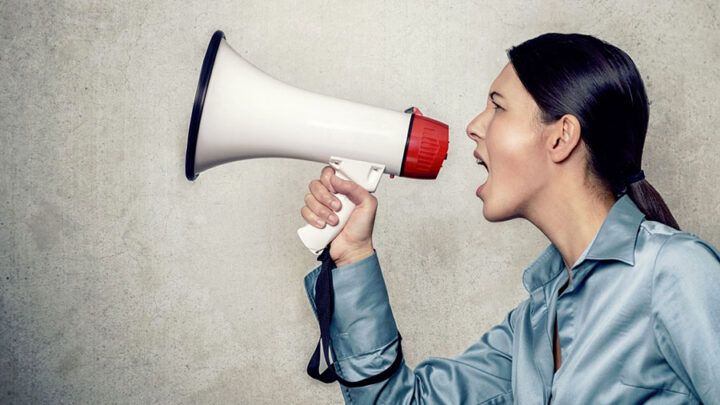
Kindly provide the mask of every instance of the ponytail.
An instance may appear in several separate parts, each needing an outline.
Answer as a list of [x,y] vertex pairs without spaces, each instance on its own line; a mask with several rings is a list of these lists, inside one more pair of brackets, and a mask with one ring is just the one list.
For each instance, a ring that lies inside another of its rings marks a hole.
[[643,178],[642,180],[629,184],[626,188],[626,192],[636,205],[645,215],[648,220],[657,221],[676,229],[680,230],[680,227],[661,196],[651,184]]

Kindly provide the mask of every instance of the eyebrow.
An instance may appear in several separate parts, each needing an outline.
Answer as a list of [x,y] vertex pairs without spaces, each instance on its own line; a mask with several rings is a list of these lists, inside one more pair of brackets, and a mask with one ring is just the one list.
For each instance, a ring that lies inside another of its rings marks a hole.
[[504,98],[504,96],[498,92],[496,91],[494,91],[490,93],[489,96],[490,99],[493,99],[494,96],[498,96],[502,98]]

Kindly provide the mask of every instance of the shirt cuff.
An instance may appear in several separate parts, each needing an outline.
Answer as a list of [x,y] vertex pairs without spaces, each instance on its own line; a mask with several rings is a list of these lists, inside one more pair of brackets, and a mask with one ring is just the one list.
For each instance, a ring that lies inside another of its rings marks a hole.
[[[390,306],[387,291],[376,254],[375,253],[365,259],[332,270],[334,294],[334,308],[330,328],[330,343],[334,358],[336,371],[341,378],[350,381],[356,381],[376,375],[388,368],[396,359],[399,343],[397,327]],[[319,266],[306,275],[304,282],[307,294],[316,317],[318,312],[315,303],[315,286],[321,267]]]

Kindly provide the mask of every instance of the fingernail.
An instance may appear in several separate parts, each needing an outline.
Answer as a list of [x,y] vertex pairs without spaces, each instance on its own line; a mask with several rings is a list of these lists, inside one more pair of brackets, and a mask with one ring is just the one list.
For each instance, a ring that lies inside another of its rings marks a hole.
[[335,214],[330,214],[328,218],[329,221],[335,223],[339,220]]
[[331,204],[333,209],[337,211],[338,210],[342,207],[338,201],[333,201]]
[[317,225],[321,227],[322,227],[326,224],[325,223],[323,220],[317,219],[316,222]]

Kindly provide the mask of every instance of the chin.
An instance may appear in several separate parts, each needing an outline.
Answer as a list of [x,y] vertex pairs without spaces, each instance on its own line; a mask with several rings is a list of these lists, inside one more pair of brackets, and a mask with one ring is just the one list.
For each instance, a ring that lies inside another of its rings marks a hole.
[[497,214],[494,210],[492,210],[490,206],[487,202],[488,201],[483,200],[483,215],[486,220],[490,222],[497,222],[502,220]]
[[488,222],[500,222],[504,220],[504,218],[500,216],[493,215],[489,213],[488,213],[486,209],[483,209],[483,214],[485,218]]
[[[483,200],[483,215],[487,221],[492,222],[499,222],[506,221],[512,219],[517,218],[517,216],[512,210],[502,209],[495,209],[496,205],[492,204],[485,200]],[[510,204],[500,204],[500,206],[507,208]]]

